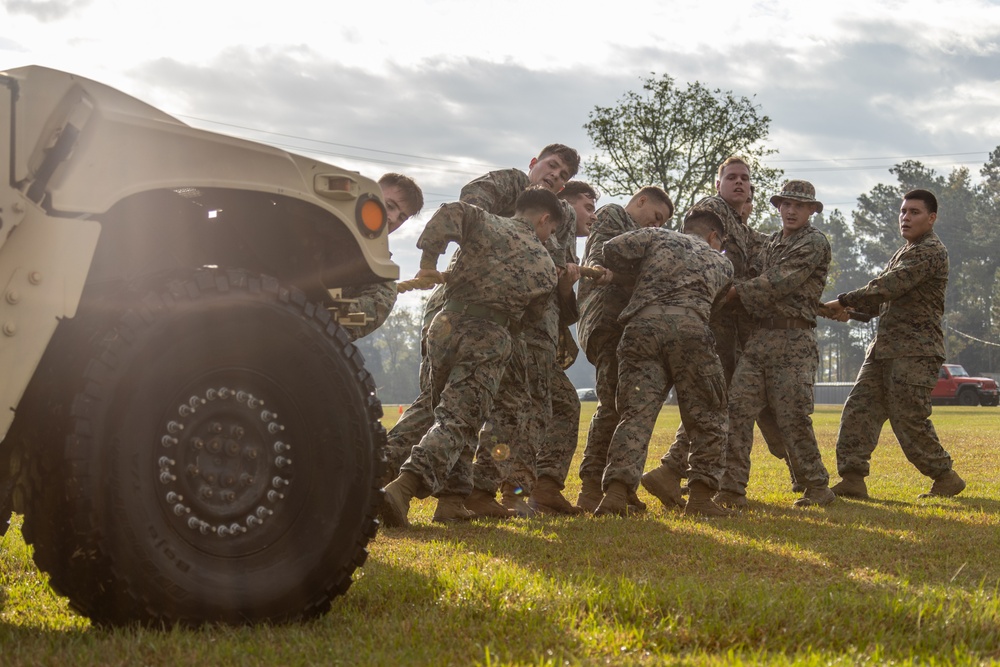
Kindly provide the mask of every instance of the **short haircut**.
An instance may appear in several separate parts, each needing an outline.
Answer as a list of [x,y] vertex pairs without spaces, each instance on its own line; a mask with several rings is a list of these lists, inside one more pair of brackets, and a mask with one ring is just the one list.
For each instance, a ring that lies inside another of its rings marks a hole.
[[673,202],[667,193],[661,188],[657,186],[645,186],[635,193],[632,198],[633,200],[638,197],[645,196],[649,199],[655,200],[668,206],[670,211],[668,218],[673,217],[675,210]]
[[930,191],[923,189],[915,189],[906,193],[902,199],[906,200],[910,199],[915,200],[919,200],[924,202],[929,213],[938,213],[938,204],[936,196]]
[[378,182],[380,186],[387,187],[395,187],[400,190],[407,203],[412,209],[412,215],[416,215],[423,208],[424,202],[422,190],[413,179],[405,175],[392,172],[383,175]]
[[574,149],[562,144],[554,143],[546,146],[542,149],[537,158],[539,160],[550,155],[555,155],[561,158],[570,171],[570,177],[575,176],[579,170],[580,160],[580,154]]
[[529,213],[534,212],[549,213],[553,221],[558,225],[563,221],[563,214],[562,205],[554,193],[540,186],[528,186],[518,197],[515,203],[515,213]]
[[698,207],[692,207],[686,214],[683,223],[683,231],[686,233],[692,233],[707,236],[713,231],[717,232],[722,239],[726,238],[725,228],[723,222],[717,213],[711,209]]
[[717,180],[721,181],[725,169],[729,166],[735,164],[740,164],[746,167],[752,176],[752,170],[749,164],[742,157],[736,156],[729,156],[719,167],[717,173]]
[[566,183],[563,189],[558,195],[559,199],[570,200],[574,200],[580,196],[585,196],[596,202],[600,197],[594,188],[586,182],[577,180],[573,180]]

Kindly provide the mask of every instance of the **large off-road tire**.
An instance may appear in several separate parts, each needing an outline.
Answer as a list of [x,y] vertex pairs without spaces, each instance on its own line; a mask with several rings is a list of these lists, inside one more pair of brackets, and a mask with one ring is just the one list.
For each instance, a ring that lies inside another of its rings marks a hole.
[[173,624],[283,622],[314,616],[328,610],[331,599],[347,590],[375,532],[384,431],[378,421],[382,411],[360,354],[324,308],[308,303],[300,292],[280,287],[275,280],[238,271],[203,270],[132,300],[114,326],[82,331],[62,337],[79,346],[78,377],[63,379],[76,389],[66,391],[67,406],[56,400],[46,432],[27,457],[24,537],[34,545],[36,564],[50,573],[53,589],[69,597],[74,608],[101,624]]
[[971,387],[967,387],[958,390],[956,401],[958,405],[967,406],[978,406],[980,403],[977,391]]

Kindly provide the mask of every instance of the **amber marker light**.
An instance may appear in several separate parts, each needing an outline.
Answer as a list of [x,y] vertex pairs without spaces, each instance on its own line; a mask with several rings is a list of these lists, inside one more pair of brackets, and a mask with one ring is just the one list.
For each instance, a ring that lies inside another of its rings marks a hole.
[[374,238],[378,237],[386,226],[387,216],[384,206],[378,198],[372,195],[364,195],[360,197],[356,206],[356,218],[360,229],[363,234],[369,238]]

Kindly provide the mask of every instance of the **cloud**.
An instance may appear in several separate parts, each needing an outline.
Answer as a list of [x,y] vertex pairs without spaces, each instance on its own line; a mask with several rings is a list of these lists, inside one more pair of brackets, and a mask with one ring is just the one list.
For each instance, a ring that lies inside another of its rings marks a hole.
[[1,4],[11,15],[23,15],[32,17],[43,23],[57,21],[86,8],[91,4],[94,0],[4,0]]
[[[382,62],[377,70],[343,62],[310,45],[229,46],[207,61],[192,64],[175,57],[141,61],[128,72],[140,96],[193,124],[272,143],[297,152],[319,152],[322,159],[356,169],[374,178],[391,169],[415,176],[427,194],[426,212],[393,237],[399,263],[416,264],[412,243],[437,204],[455,199],[463,183],[493,168],[524,167],[539,148],[553,141],[568,143],[587,155],[594,152],[582,127],[594,105],[611,106],[628,90],[639,90],[643,76],[668,73],[680,83],[698,80],[709,86],[752,97],[771,118],[771,146],[781,150],[772,163],[813,181],[828,200],[843,209],[878,182],[892,182],[890,158],[982,150],[984,154],[1000,142],[1000,54],[1000,26],[984,26],[960,39],[915,40],[913,31],[885,18],[874,23],[838,21],[828,36],[797,42],[757,33],[736,46],[718,41],[697,50],[671,46],[619,47],[612,68],[575,65],[546,70],[510,60],[451,55]],[[949,158],[927,164],[947,173]],[[214,125],[205,120],[223,121],[239,128]],[[858,158],[888,157],[880,162]]]

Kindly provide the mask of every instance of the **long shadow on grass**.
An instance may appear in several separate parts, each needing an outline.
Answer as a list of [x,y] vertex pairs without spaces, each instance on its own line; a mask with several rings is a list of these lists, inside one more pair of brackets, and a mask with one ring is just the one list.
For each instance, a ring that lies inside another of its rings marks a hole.
[[[475,540],[449,541],[461,533],[473,537],[480,526],[465,531],[436,526],[415,526],[410,529],[383,534],[380,539],[423,539],[432,554],[432,559],[417,558],[421,563],[412,567],[385,563],[377,551],[364,567],[364,576],[332,611],[324,622],[339,633],[365,643],[374,642],[377,660],[366,659],[360,654],[353,655],[355,664],[479,664],[488,649],[493,660],[527,663],[534,662],[536,652],[533,642],[540,640],[567,658],[586,656],[586,650],[576,633],[558,615],[541,613],[535,604],[521,603],[524,598],[514,585],[509,585],[499,567],[489,561],[477,562],[466,557]],[[385,544],[385,550],[392,550],[392,544]]]
[[968,498],[920,501],[920,506],[896,501],[855,501],[841,499],[826,508],[799,509],[753,502],[750,511],[728,525],[728,530],[744,539],[810,554],[829,564],[831,571],[843,573],[852,578],[905,581],[909,584],[957,587],[973,593],[982,587],[995,588],[1000,580],[1000,563],[993,554],[1000,553],[1000,533],[997,529],[998,503],[990,499]]
[[[630,519],[546,518],[500,524],[480,523],[399,531],[398,536],[423,542],[429,549],[442,549],[441,558],[472,558],[469,574],[448,574],[470,601],[472,613],[489,616],[507,600],[555,619],[567,644],[559,647],[575,654],[581,636],[629,636],[630,648],[660,655],[681,651],[767,650],[794,654],[805,646],[838,652],[882,647],[882,659],[943,655],[990,656],[1000,640],[1000,609],[996,601],[997,570],[991,555],[1000,552],[999,532],[926,512],[914,515],[905,503],[841,503],[822,509],[801,510],[755,503],[753,510],[737,518],[713,521],[696,520],[660,511]],[[536,614],[513,615],[503,621],[538,622]]]

